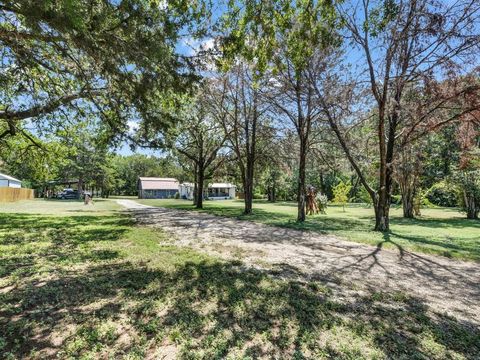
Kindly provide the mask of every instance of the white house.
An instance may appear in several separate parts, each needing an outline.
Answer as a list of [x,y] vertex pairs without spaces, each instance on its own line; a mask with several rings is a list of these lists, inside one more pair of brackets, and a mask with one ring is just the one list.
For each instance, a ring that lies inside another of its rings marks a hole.
[[0,173],[0,187],[20,188],[21,188],[21,180],[19,180],[8,175]]
[[235,199],[236,193],[236,186],[232,184],[228,183],[212,183],[214,184],[209,184],[207,190],[207,198],[212,200],[229,199]]
[[[194,184],[187,182],[180,184],[177,179],[171,178],[145,177],[140,177],[138,181],[138,198],[153,199],[172,198],[178,193],[180,198],[184,199],[193,200],[194,194]],[[229,183],[215,183],[209,184],[205,192],[204,197],[212,200],[227,199],[235,199],[236,193],[236,186]]]
[[179,192],[180,198],[184,199],[193,200],[194,192],[194,185],[195,184],[186,182],[179,185]]
[[[235,199],[236,193],[236,186],[232,184],[228,183],[215,183],[209,184],[205,192],[205,197],[212,200],[231,199]],[[180,196],[181,198],[191,200],[193,199],[194,185],[193,183],[182,183],[179,188]]]
[[139,177],[138,184],[138,197],[142,199],[152,199],[172,198],[178,193],[179,189],[179,183],[177,179],[171,178],[145,177]]

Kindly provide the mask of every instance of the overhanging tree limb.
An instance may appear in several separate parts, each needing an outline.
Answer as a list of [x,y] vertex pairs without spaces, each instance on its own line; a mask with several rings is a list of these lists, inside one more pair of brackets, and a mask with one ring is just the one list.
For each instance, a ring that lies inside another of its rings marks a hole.
[[9,121],[14,120],[22,120],[46,114],[52,113],[60,107],[68,104],[76,100],[93,96],[101,95],[101,91],[97,90],[93,91],[84,91],[77,93],[69,94],[53,100],[46,104],[34,106],[26,110],[11,111],[9,110],[0,111],[0,119]]

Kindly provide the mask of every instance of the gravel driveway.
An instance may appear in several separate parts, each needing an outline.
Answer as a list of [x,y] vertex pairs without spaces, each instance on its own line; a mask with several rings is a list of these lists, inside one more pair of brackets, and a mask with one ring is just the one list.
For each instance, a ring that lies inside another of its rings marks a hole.
[[247,265],[270,271],[278,275],[325,282],[337,292],[337,296],[346,297],[366,291],[402,291],[420,299],[437,312],[444,312],[480,326],[480,263],[465,262],[410,252],[400,248],[396,250],[384,249],[381,242],[377,247],[342,240],[336,237],[310,232],[271,226],[196,212],[146,206],[131,200],[118,200],[118,203],[132,212],[138,223],[149,226],[160,227],[172,235],[172,242],[180,246],[192,247],[208,253],[218,255],[226,259],[239,259]]

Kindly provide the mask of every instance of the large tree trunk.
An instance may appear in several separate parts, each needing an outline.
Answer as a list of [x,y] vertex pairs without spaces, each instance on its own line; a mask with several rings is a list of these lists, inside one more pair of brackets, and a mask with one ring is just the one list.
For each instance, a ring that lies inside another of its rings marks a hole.
[[386,179],[385,186],[380,188],[378,192],[378,200],[375,205],[375,211],[376,219],[375,226],[374,230],[384,232],[389,230],[389,215],[391,196],[392,181],[391,174],[388,170],[386,173]]
[[193,205],[196,206],[197,202],[197,196],[198,190],[197,181],[194,182],[193,197]]
[[252,189],[250,185],[251,184],[246,184],[244,194],[244,214],[246,214],[247,215],[252,213],[253,205],[253,198]]
[[374,230],[376,231],[380,231],[384,232],[389,230],[389,205],[383,204],[379,202],[379,203],[376,204],[375,209],[375,226]]
[[389,231],[389,214],[391,198],[391,193],[393,182],[393,159],[395,140],[397,117],[395,114],[388,123],[389,123],[387,141],[385,137],[384,109],[382,105],[380,112],[380,119],[378,131],[379,138],[380,162],[380,176],[379,180],[380,186],[378,193],[378,200],[375,212],[376,216],[375,231],[380,231],[384,232]]
[[305,208],[306,204],[306,197],[305,180],[306,156],[307,148],[306,143],[306,139],[300,138],[300,152],[299,165],[298,184],[297,195],[298,201],[298,205],[297,222],[304,222],[306,218],[306,212]]
[[203,207],[203,200],[204,178],[205,174],[204,173],[204,169],[201,167],[199,167],[198,170],[197,185],[196,204],[195,204],[197,209],[202,209]]

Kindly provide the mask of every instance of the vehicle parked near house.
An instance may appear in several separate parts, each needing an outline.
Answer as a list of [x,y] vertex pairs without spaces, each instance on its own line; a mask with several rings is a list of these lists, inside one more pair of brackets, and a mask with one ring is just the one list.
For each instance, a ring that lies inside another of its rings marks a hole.
[[79,197],[78,190],[68,189],[64,189],[63,191],[57,194],[57,198],[60,199],[64,200],[69,199],[78,199]]

